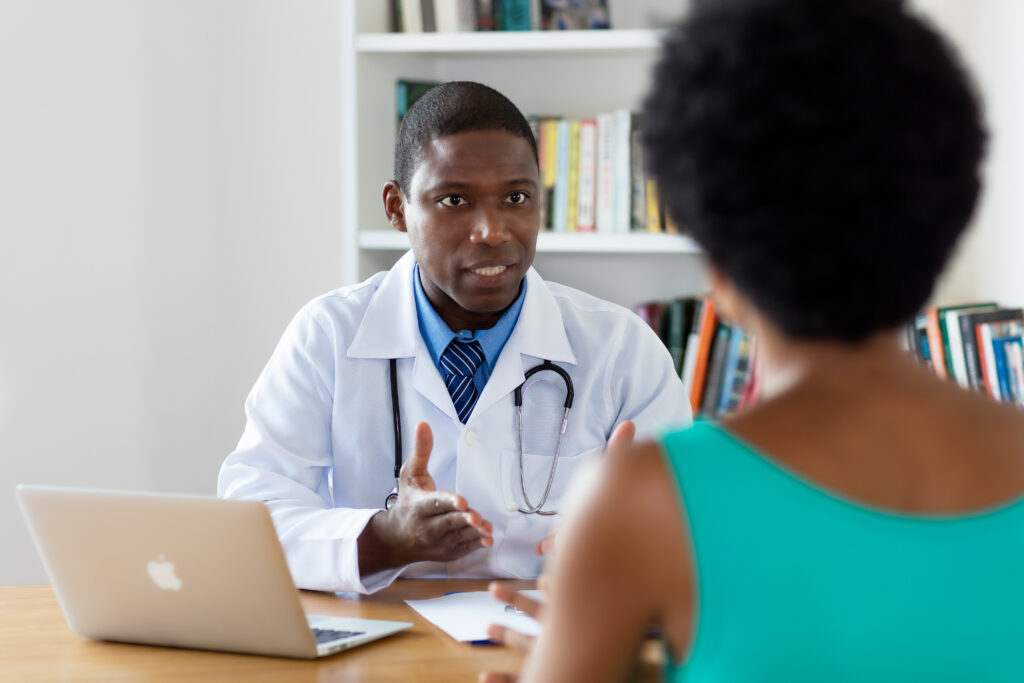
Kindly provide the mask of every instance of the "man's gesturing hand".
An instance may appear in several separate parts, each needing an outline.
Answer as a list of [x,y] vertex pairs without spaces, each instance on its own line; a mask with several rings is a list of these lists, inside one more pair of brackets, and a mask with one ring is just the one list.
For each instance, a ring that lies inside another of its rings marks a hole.
[[401,467],[397,502],[391,509],[378,513],[371,519],[359,540],[360,569],[362,574],[419,561],[450,561],[458,559],[479,548],[493,546],[492,525],[471,508],[462,496],[449,492],[439,492],[427,468],[433,443],[431,430],[425,422],[417,424],[412,454]]

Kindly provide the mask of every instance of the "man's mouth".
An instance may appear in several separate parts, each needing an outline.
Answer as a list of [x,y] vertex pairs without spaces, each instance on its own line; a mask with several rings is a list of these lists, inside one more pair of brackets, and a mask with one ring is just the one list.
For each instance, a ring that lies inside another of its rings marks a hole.
[[495,276],[505,271],[509,267],[503,265],[501,266],[494,266],[470,269],[472,273],[484,276]]

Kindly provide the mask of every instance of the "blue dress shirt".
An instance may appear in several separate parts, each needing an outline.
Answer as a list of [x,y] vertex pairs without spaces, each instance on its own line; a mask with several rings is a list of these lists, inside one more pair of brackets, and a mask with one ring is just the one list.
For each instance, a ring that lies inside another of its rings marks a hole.
[[474,375],[474,384],[478,393],[482,392],[492,372],[495,363],[515,326],[524,302],[526,289],[526,279],[522,281],[518,297],[502,315],[494,326],[488,329],[472,331],[468,330],[452,331],[441,318],[430,303],[423,289],[417,264],[414,269],[414,291],[419,330],[434,363],[440,372],[439,361],[442,354],[453,338],[458,337],[460,341],[468,342],[474,340],[480,344],[486,362],[482,363]]

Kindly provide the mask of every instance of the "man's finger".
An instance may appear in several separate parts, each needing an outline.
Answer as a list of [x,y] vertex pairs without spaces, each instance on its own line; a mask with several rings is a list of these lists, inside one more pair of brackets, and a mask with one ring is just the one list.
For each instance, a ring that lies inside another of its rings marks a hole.
[[413,485],[424,489],[424,483],[429,482],[428,490],[433,490],[433,482],[428,470],[428,465],[433,443],[432,433],[428,424],[422,421],[416,425],[414,443],[412,452],[402,468],[401,473],[402,484]]
[[490,624],[487,629],[487,633],[490,640],[515,648],[524,653],[529,653],[534,644],[535,638],[510,628],[495,624]]
[[613,431],[608,441],[607,450],[617,450],[631,445],[635,437],[636,429],[635,425],[632,421],[626,420],[617,425]]

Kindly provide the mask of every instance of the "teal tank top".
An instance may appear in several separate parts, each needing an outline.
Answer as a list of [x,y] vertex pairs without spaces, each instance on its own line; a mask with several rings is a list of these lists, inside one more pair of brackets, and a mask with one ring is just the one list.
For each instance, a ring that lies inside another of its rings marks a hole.
[[667,680],[676,683],[769,682],[953,682],[1024,681],[1024,500],[968,516],[944,517],[915,516],[870,508],[831,494],[763,456],[714,423],[699,422],[689,428],[661,435],[660,441],[681,495],[695,556],[695,633],[691,652],[683,663],[668,662]]

